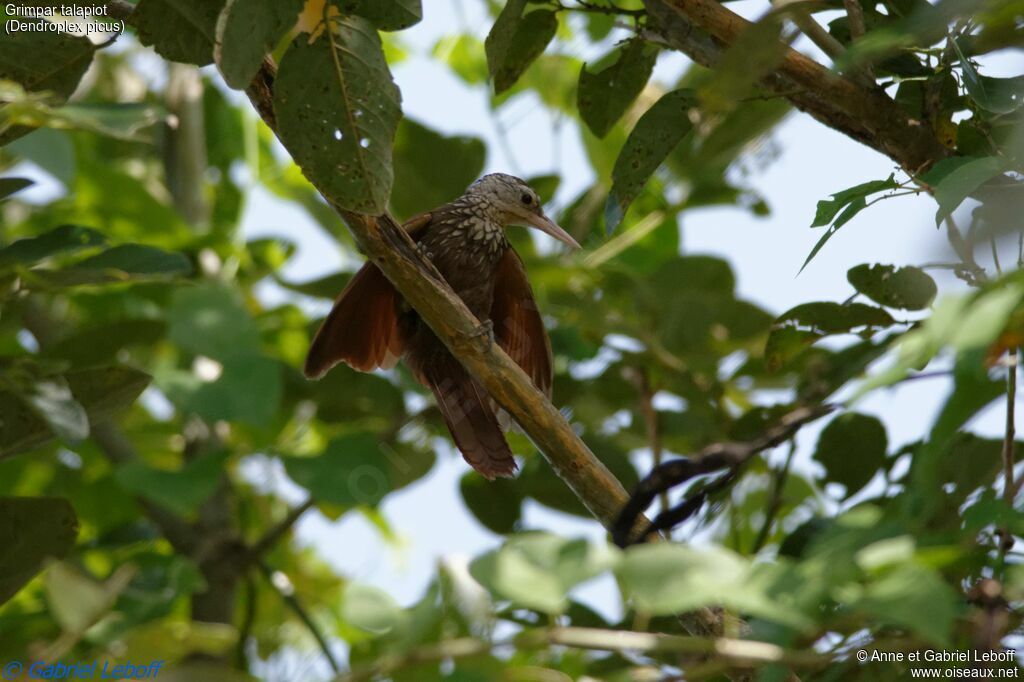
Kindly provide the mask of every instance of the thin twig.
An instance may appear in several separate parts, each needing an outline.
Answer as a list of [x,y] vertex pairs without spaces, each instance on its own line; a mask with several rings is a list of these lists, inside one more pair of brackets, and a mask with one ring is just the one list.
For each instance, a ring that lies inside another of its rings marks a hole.
[[[1015,349],[1009,354],[1008,361],[1006,387],[1006,409],[1005,428],[1002,452],[1002,456],[1004,480],[1004,500],[1009,507],[1013,508],[1018,486],[1014,479],[1015,457],[1015,404],[1019,351]],[[1002,528],[999,532],[1002,538],[1000,548],[1004,552],[1012,548],[1014,542],[1012,534],[1008,528]]]
[[[653,394],[647,373],[644,369],[637,369],[634,378],[639,394],[640,409],[644,419],[648,444],[652,454],[653,464],[656,468],[661,465],[663,460],[663,448],[657,413],[653,405]],[[659,496],[662,512],[669,509],[668,491],[662,491]]]
[[290,510],[288,514],[277,524],[263,535],[252,547],[250,551],[255,560],[260,558],[266,553],[271,550],[302,516],[307,511],[316,504],[311,496],[306,501]]
[[258,565],[261,572],[270,585],[286,604],[304,624],[314,638],[335,674],[341,674],[341,669],[332,652],[326,638],[296,596],[294,587],[282,572],[273,570],[265,561],[259,561]]
[[774,473],[772,491],[766,507],[764,521],[750,553],[757,554],[766,542],[777,514],[782,505],[782,496],[796,449],[795,440],[790,440],[790,447],[785,460],[781,468]]

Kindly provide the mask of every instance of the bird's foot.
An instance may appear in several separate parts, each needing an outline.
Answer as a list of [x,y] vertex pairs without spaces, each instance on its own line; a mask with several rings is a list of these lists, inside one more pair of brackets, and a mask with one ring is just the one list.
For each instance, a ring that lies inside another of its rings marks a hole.
[[494,327],[492,320],[485,320],[470,334],[470,338],[479,338],[483,339],[485,352],[490,352],[495,342]]
[[425,245],[421,242],[416,242],[416,248],[423,256],[429,260],[433,261],[433,253],[429,251]]

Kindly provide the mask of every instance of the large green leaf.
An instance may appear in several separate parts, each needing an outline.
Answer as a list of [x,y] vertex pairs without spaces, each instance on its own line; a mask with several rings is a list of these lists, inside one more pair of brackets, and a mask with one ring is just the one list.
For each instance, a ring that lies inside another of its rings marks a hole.
[[789,323],[827,333],[840,333],[862,328],[888,327],[896,322],[884,309],[859,303],[841,304],[833,302],[816,302],[798,305],[779,316],[776,320],[776,325]]
[[221,482],[228,453],[221,452],[204,455],[187,463],[178,471],[158,469],[140,461],[134,461],[118,467],[114,476],[124,489],[134,494],[157,503],[180,514],[186,515],[194,513],[204,501],[210,497]]
[[340,616],[345,622],[358,628],[376,634],[382,634],[391,630],[402,621],[406,615],[398,604],[382,589],[366,584],[353,582],[346,585],[342,598]]
[[961,595],[951,587],[936,572],[914,564],[906,563],[884,574],[881,578],[869,584],[855,605],[873,615],[883,622],[909,629],[924,638],[936,644],[947,645],[950,640],[950,632],[955,618],[963,608]]
[[512,86],[536,58],[540,56],[557,31],[558,21],[554,12],[549,10],[534,10],[526,13],[527,0],[508,0],[485,39],[485,50],[489,72],[494,84],[494,94],[500,94]]
[[255,323],[249,315],[237,292],[219,284],[205,283],[198,286],[181,289],[174,293],[167,315],[169,324],[168,338],[191,352],[220,360],[239,355],[257,355],[259,348],[259,334]]
[[295,25],[304,5],[303,0],[227,0],[216,23],[216,42],[214,54],[217,65],[229,86],[241,90],[247,87],[258,70],[265,55],[273,50],[285,33]]
[[160,385],[171,399],[189,412],[194,412],[209,421],[239,421],[259,426],[271,422],[277,415],[282,393],[282,368],[279,361],[259,355],[238,352],[225,357],[222,362],[219,375],[214,381],[205,381],[192,372],[171,372],[158,377]]
[[605,209],[606,231],[611,232],[617,227],[629,206],[643,188],[650,177],[678,144],[692,129],[692,124],[687,112],[696,104],[694,93],[688,89],[681,89],[669,93],[660,98],[638,121],[619,154],[612,173],[612,188]]
[[884,425],[875,417],[852,412],[840,415],[831,421],[820,434],[814,456],[826,468],[826,480],[844,485],[847,496],[851,496],[867,484],[884,465],[888,442]]
[[188,258],[183,254],[140,244],[121,244],[74,264],[74,270],[93,270],[112,271],[115,275],[119,274],[126,278],[134,276],[163,276],[186,275],[192,273],[192,265]]
[[471,562],[470,571],[475,579],[500,597],[526,607],[553,614],[563,613],[569,606],[567,594],[571,588],[599,574],[614,564],[618,556],[607,546],[592,545],[583,540],[570,540],[543,533],[531,533],[512,537],[500,549],[488,553]]
[[5,549],[0,554],[0,605],[10,599],[26,583],[43,568],[44,561],[49,558],[59,559],[65,556],[74,545],[78,530],[78,522],[74,509],[66,499],[47,497],[20,498],[16,497],[2,497],[0,501],[0,545]]
[[89,435],[89,423],[87,414],[83,406],[76,400],[67,382],[62,376],[40,378],[30,382],[22,394],[22,398],[32,411],[49,426],[54,435],[65,442],[75,444]]
[[330,0],[334,5],[338,6],[343,14],[351,14],[360,16],[368,20],[378,28],[385,31],[395,31],[411,27],[422,19],[422,11],[421,0]]
[[997,176],[1007,169],[1008,161],[1002,157],[955,157],[943,160],[922,176],[922,180],[934,187],[934,196],[939,205],[936,215],[936,225],[955,211],[961,203],[988,181]]
[[28,266],[55,255],[100,246],[106,243],[106,238],[102,233],[90,228],[73,225],[65,225],[53,229],[39,236],[20,239],[0,249],[0,268],[9,267],[13,265]]
[[286,471],[295,482],[308,489],[315,499],[349,508],[362,505],[375,506],[390,492],[426,472],[433,465],[433,452],[423,456],[406,449],[399,450],[369,433],[354,433],[331,440],[322,454],[314,457],[289,457],[284,460]]
[[958,41],[951,37],[948,42],[953,45],[961,64],[964,83],[969,94],[983,109],[998,114],[1009,114],[1021,107],[1024,102],[1024,78],[993,78],[982,76],[978,73],[971,61],[965,56]]
[[862,264],[850,269],[847,274],[847,279],[855,289],[877,303],[889,307],[911,310],[922,310],[929,306],[937,294],[937,287],[933,279],[922,270],[914,267],[904,267],[898,268],[892,265],[874,265]]
[[151,46],[167,60],[203,66],[212,63],[218,17],[225,4],[225,0],[140,0],[132,15],[133,22],[142,45]]
[[[0,81],[13,81],[29,92],[52,93],[56,101],[61,102],[67,99],[75,89],[91,63],[96,47],[88,38],[51,30],[38,30],[52,25],[44,19],[29,19],[19,17],[18,21],[23,21],[37,30],[9,32],[5,26],[3,39],[0,43]],[[17,126],[6,128],[2,125],[4,107],[0,106],[0,146],[30,131],[31,127]],[[6,12],[0,6],[0,19],[7,21]]]
[[458,197],[482,173],[487,151],[482,139],[468,136],[445,136],[407,118],[399,124],[394,146],[394,170],[395,180],[390,205],[397,216],[404,219],[420,212],[430,210]]
[[599,137],[604,137],[627,110],[643,89],[652,73],[659,49],[641,39],[634,39],[615,53],[615,62],[594,73],[589,72],[585,66],[581,69],[577,94],[579,114],[592,132]]
[[514,531],[521,518],[523,498],[515,481],[501,479],[494,481],[488,481],[471,471],[467,471],[460,480],[459,488],[464,503],[481,524],[493,532],[500,534],[508,534]]
[[[151,377],[137,370],[119,366],[110,366],[71,371],[64,374],[63,378],[70,390],[72,399],[83,407],[91,422],[107,417],[132,403],[149,383]],[[54,437],[53,427],[26,404],[24,396],[12,390],[1,390],[0,395],[0,459],[42,445]]]
[[296,39],[283,57],[275,85],[274,102],[281,140],[310,180],[328,197],[347,209],[362,213],[379,214],[385,210],[393,183],[392,144],[401,114],[400,94],[391,77],[376,30],[365,20],[355,17],[336,20],[311,44],[305,34]]

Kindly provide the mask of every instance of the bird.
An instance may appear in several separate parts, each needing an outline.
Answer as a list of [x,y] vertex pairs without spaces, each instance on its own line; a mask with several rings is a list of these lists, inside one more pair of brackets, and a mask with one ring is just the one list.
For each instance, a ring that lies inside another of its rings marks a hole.
[[[553,378],[551,345],[522,261],[506,237],[505,229],[513,224],[536,228],[574,249],[581,248],[575,239],[544,214],[539,194],[522,179],[500,172],[482,176],[454,201],[410,219],[402,226],[476,318],[485,332],[524,370],[535,386],[550,399]],[[303,367],[306,378],[319,379],[340,362],[362,372],[393,368],[401,359],[417,380],[431,391],[454,442],[468,464],[487,479],[514,476],[516,463],[503,431],[500,408],[411,307],[376,265],[368,261],[349,281],[315,335]]]

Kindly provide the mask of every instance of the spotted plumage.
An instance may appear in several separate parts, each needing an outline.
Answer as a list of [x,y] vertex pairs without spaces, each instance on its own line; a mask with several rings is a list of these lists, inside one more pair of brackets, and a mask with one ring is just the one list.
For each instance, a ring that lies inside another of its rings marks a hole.
[[[550,344],[522,263],[505,236],[505,227],[520,223],[537,228],[576,249],[580,245],[544,215],[537,193],[522,180],[506,174],[490,174],[476,181],[459,199],[406,222],[406,229],[459,297],[482,323],[490,322],[497,343],[523,368],[538,388],[550,396],[552,376]],[[316,335],[307,358],[305,372],[311,379],[320,377],[340,361],[364,372],[391,366],[401,357],[415,377],[432,391],[452,437],[467,462],[487,478],[512,475],[517,468],[488,394],[453,356],[374,264],[368,262],[350,281]]]

